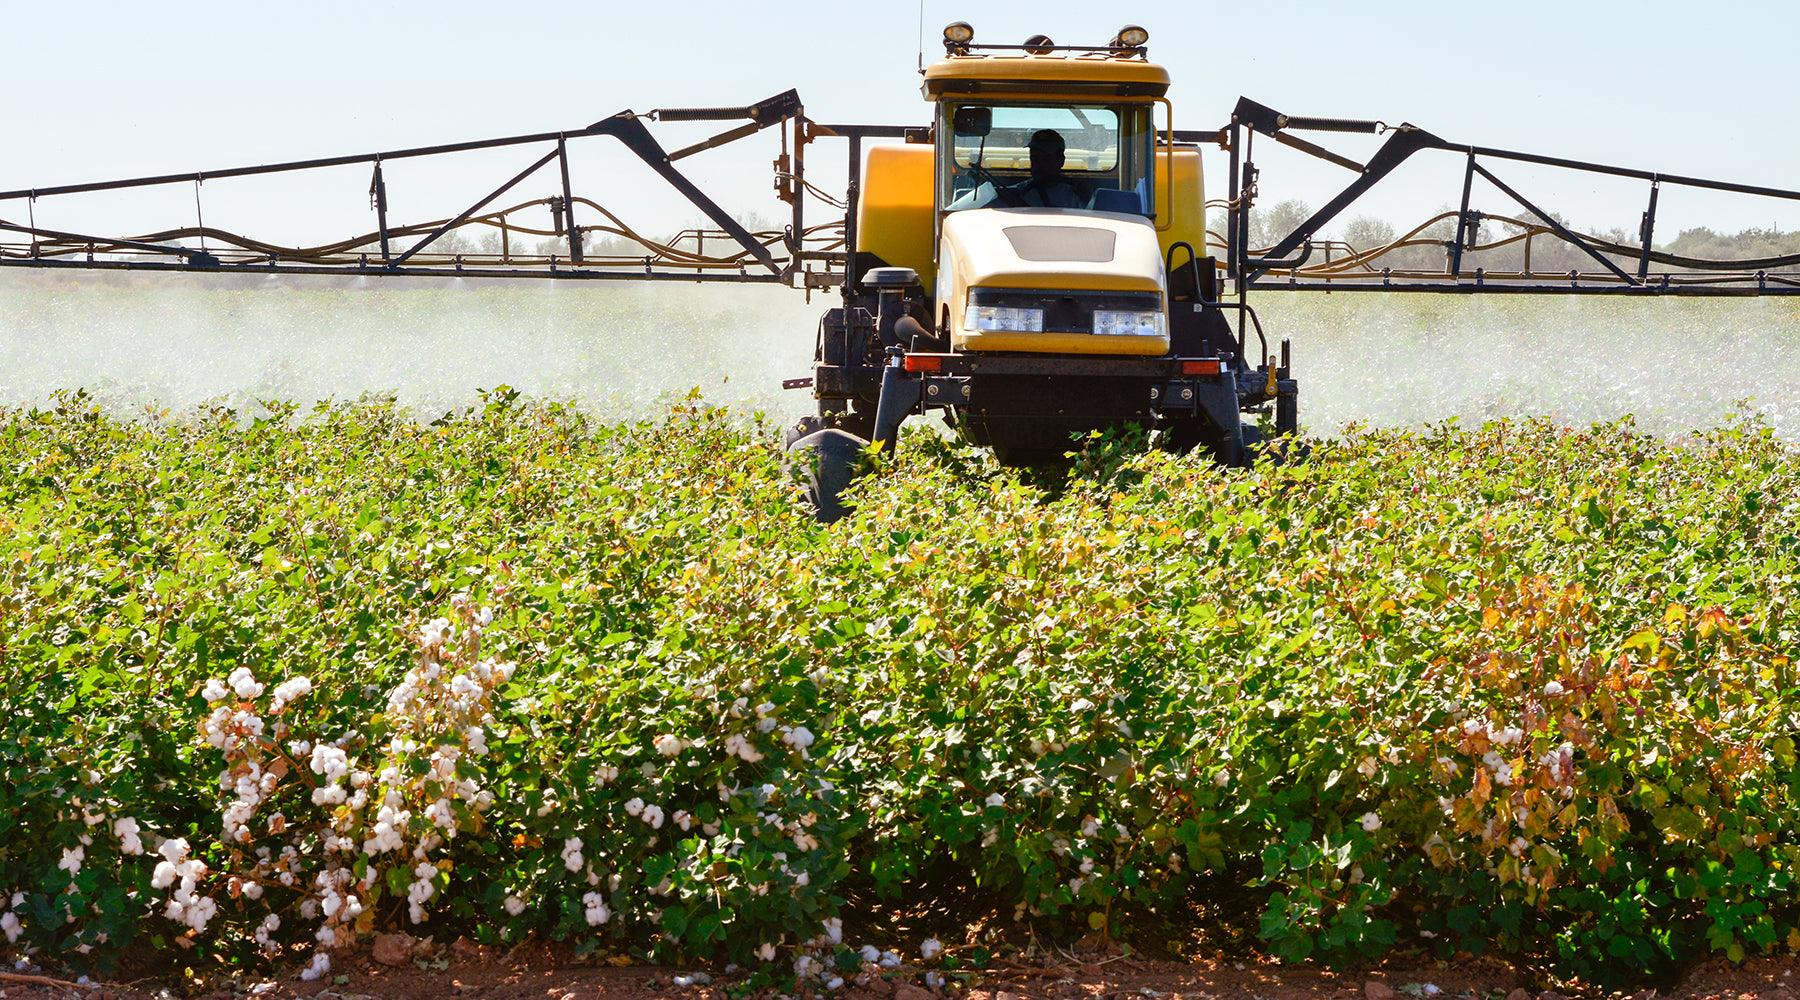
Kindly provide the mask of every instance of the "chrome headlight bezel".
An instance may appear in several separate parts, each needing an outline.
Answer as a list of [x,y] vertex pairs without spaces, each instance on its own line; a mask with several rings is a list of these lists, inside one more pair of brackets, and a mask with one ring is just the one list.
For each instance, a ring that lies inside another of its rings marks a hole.
[[1045,311],[1041,308],[1022,306],[988,305],[970,303],[965,311],[964,326],[967,330],[980,333],[997,332],[1044,332]]
[[1150,310],[1095,309],[1093,313],[1092,334],[1107,336],[1164,336],[1166,329],[1165,316],[1160,309]]

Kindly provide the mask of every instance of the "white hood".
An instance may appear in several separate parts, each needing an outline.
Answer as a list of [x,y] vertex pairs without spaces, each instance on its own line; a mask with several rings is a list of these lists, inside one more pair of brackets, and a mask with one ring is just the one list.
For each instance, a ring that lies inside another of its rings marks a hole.
[[983,208],[949,213],[942,226],[946,255],[956,260],[956,282],[964,287],[1092,288],[1161,291],[1164,265],[1156,232],[1150,221],[1140,216],[1079,210],[1034,208]]

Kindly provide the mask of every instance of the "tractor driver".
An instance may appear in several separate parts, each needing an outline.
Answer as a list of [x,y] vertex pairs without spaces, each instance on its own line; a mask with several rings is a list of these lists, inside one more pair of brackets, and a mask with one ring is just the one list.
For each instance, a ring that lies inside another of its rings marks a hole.
[[1064,174],[1066,143],[1061,133],[1055,129],[1045,128],[1036,131],[1029,139],[1030,177],[1021,183],[998,188],[990,182],[984,182],[952,203],[951,209],[989,207],[997,204],[1005,207],[1086,208],[1087,200]]

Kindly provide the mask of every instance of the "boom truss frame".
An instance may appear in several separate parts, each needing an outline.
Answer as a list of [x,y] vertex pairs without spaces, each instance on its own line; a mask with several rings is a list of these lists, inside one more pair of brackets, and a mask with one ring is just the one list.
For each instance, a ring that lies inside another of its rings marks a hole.
[[[580,129],[527,134],[368,153],[0,192],[0,267],[269,274],[427,276],[601,280],[779,283],[815,288],[850,280],[842,273],[854,247],[857,167],[864,138],[905,138],[906,127],[817,124],[806,118],[798,93],[791,90],[743,107],[658,109],[640,114],[626,110]],[[323,247],[283,247],[205,226],[201,194],[205,181],[268,175],[289,175],[359,164],[371,166],[369,196],[375,229]],[[578,196],[570,172],[569,143],[597,136],[617,140],[718,228],[686,231],[662,243],[639,236],[596,202]],[[540,154],[484,196],[449,218],[399,227],[391,223],[385,163],[518,146]],[[777,195],[792,208],[788,225],[778,232],[751,233],[684,174],[676,161],[771,129],[780,130],[783,150],[775,162]],[[196,225],[149,235],[79,233],[36,225],[36,204],[39,199],[170,185],[194,186]],[[807,192],[821,193],[806,181],[805,146],[821,137],[842,137],[851,144],[846,219],[807,229],[805,206]],[[547,204],[564,254],[523,255],[510,252],[508,213]],[[433,253],[432,248],[446,233],[472,222],[496,223],[502,234],[499,254]],[[738,126],[670,152],[652,134],[645,122],[740,121]],[[552,196],[491,212],[494,203],[554,162],[560,184]],[[643,245],[645,254],[599,259],[583,253],[584,234],[599,229]],[[582,205],[611,221],[585,225],[576,215]],[[714,240],[715,256],[706,254],[706,239]]]
[[[807,118],[797,92],[791,90],[746,106],[623,111],[583,128],[351,155],[0,192],[0,267],[269,273],[774,283],[857,292],[857,211],[863,142],[871,140],[929,141],[929,128],[819,123]],[[1653,249],[1660,189],[1672,185],[1800,202],[1800,191],[1680,176],[1449,141],[1411,124],[1287,115],[1241,97],[1227,126],[1213,132],[1174,131],[1174,142],[1216,142],[1230,154],[1224,271],[1241,306],[1251,290],[1727,296],[1800,294],[1800,255],[1746,262],[1689,260]],[[1451,151],[1466,160],[1455,237],[1445,241],[1446,265],[1442,272],[1386,268],[1328,273],[1309,263],[1320,231],[1415,154]],[[206,180],[298,173],[359,164],[369,165],[374,230],[324,247],[293,248],[252,240],[205,226],[201,194]],[[642,238],[594,201],[578,196],[569,171],[569,143],[599,137],[614,139],[647,165],[718,228],[683,232],[665,243]],[[1497,176],[1491,161],[1519,162],[1649,182],[1638,247],[1624,247],[1577,234]],[[449,218],[396,226],[389,220],[386,162],[516,146],[535,147],[536,157],[481,198]],[[775,163],[776,192],[792,211],[781,232],[750,233],[684,174],[676,162],[772,128],[780,132],[782,151]],[[1260,181],[1252,146],[1257,134],[1357,173],[1356,179],[1271,248],[1249,247],[1250,219]],[[1485,214],[1470,207],[1477,175],[1542,223],[1540,233],[1581,250],[1599,269],[1555,274],[1500,274],[1466,269],[1464,257]],[[120,235],[70,232],[36,225],[35,204],[42,198],[190,183],[195,191],[196,225],[154,234]],[[508,238],[508,213],[547,204],[565,254],[512,254]],[[820,138],[842,138],[848,144],[844,200],[826,196],[806,179],[806,147]],[[502,231],[499,254],[433,253],[444,234],[473,222],[497,225]],[[721,133],[670,152],[645,126],[645,122],[739,122]],[[1385,142],[1365,164],[1300,137],[1295,132],[1387,134]],[[552,196],[499,210],[493,205],[553,163],[559,176]],[[595,258],[583,252],[583,236],[592,230],[620,234],[644,247],[646,253]],[[842,219],[808,228],[805,202],[809,193],[844,211]],[[583,206],[610,221],[584,224],[576,213]],[[704,252],[709,237],[729,255]],[[1652,270],[1653,263],[1686,270]]]
[[[1653,296],[1743,296],[1800,294],[1800,254],[1757,261],[1705,261],[1657,251],[1653,245],[1660,191],[1667,185],[1800,202],[1800,191],[1669,174],[1477,145],[1453,143],[1410,123],[1391,127],[1382,122],[1287,115],[1247,98],[1240,98],[1229,124],[1215,134],[1183,133],[1188,141],[1217,140],[1229,153],[1229,190],[1226,271],[1240,300],[1254,289],[1339,292],[1506,293]],[[1381,181],[1420,152],[1443,151],[1461,154],[1465,161],[1454,239],[1444,241],[1447,262],[1442,272],[1385,268],[1326,274],[1310,263],[1320,231]],[[1485,160],[1523,163],[1648,182],[1647,206],[1640,220],[1638,247],[1623,247],[1578,234],[1496,175]],[[1258,195],[1259,173],[1251,155],[1257,134],[1357,173],[1357,178],[1273,246],[1256,252],[1249,246],[1250,214]],[[1473,183],[1477,175],[1538,221],[1544,233],[1585,253],[1600,269],[1555,274],[1468,272],[1464,258],[1486,213],[1471,208]],[[1296,136],[1296,132],[1387,134],[1387,140],[1365,164]],[[1652,263],[1685,270],[1651,271]]]

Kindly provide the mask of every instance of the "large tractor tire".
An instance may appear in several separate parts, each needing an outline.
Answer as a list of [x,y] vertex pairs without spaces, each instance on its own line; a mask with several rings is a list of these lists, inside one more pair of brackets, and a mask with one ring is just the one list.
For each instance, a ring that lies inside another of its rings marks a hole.
[[870,442],[846,431],[833,427],[821,427],[818,417],[803,417],[789,430],[785,449],[787,466],[801,486],[819,521],[830,524],[847,515],[852,510],[842,501],[842,494],[854,479]]
[[1253,425],[1242,423],[1228,430],[1221,428],[1203,415],[1196,415],[1178,421],[1164,432],[1164,447],[1179,454],[1185,454],[1202,449],[1221,465],[1239,467],[1251,465],[1254,450],[1261,439],[1260,431]]

